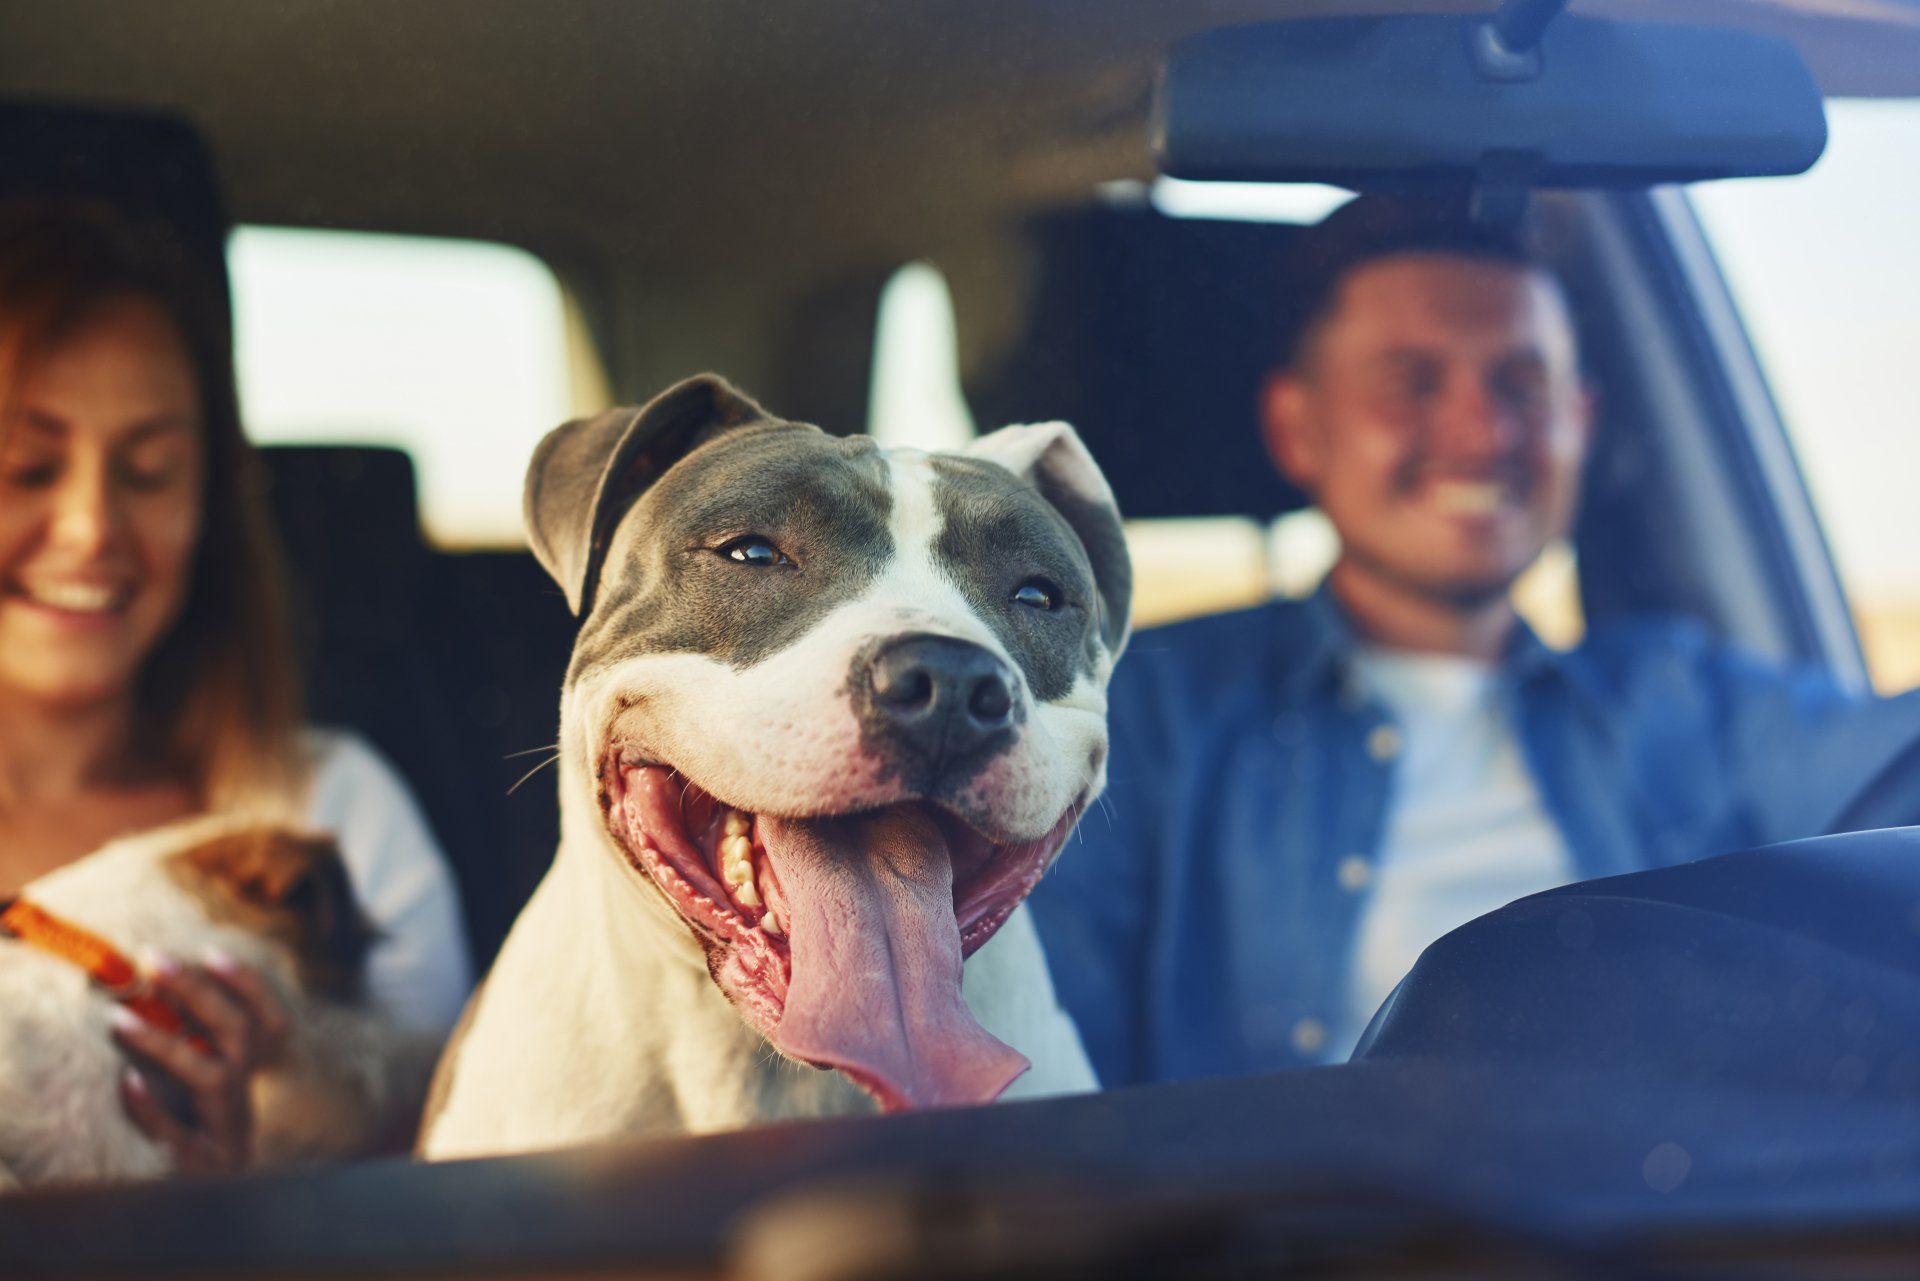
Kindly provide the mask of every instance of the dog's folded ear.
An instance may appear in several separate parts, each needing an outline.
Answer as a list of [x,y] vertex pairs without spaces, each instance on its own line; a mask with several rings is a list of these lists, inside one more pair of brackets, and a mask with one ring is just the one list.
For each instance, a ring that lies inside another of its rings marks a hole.
[[1094,571],[1099,595],[1101,637],[1111,659],[1118,659],[1130,632],[1132,572],[1117,501],[1097,464],[1071,425],[1061,422],[1009,426],[979,438],[963,451],[969,456],[996,463],[1028,481],[1059,512],[1081,541]]
[[704,374],[677,383],[641,408],[617,407],[594,418],[571,421],[549,433],[535,449],[526,478],[523,509],[529,539],[536,558],[562,588],[575,615],[590,611],[600,567],[615,528],[633,500],[683,456],[721,432],[772,419],[758,404],[716,375]]
[[175,871],[214,920],[228,922],[275,937],[290,946],[308,987],[326,996],[347,997],[357,993],[367,952],[376,935],[362,913],[336,842],[329,836],[297,833],[275,827],[250,827],[227,832],[182,851],[174,860]]

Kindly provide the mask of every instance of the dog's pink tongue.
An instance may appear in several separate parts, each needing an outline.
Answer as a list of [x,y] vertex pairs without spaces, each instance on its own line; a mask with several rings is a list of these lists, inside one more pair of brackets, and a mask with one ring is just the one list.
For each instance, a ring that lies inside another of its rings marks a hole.
[[783,896],[793,965],[784,1013],[773,1040],[782,1051],[801,1060],[840,1069],[871,1090],[887,1111],[989,1102],[1030,1066],[1025,1058],[977,1024],[963,999],[961,942],[954,909],[951,858],[939,829],[916,807],[898,806],[870,815],[801,821],[760,816],[757,831]]

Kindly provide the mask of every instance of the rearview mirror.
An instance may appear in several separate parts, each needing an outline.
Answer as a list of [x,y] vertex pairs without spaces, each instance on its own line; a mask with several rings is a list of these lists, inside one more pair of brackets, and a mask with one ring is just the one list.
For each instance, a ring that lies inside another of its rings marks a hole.
[[1361,189],[1488,177],[1530,186],[1613,187],[1803,172],[1819,157],[1827,139],[1822,100],[1810,73],[1791,44],[1748,32],[1561,16],[1527,58],[1502,61],[1485,56],[1485,19],[1434,14],[1282,22],[1208,31],[1177,44],[1164,67],[1155,113],[1161,171],[1182,179],[1326,183]]

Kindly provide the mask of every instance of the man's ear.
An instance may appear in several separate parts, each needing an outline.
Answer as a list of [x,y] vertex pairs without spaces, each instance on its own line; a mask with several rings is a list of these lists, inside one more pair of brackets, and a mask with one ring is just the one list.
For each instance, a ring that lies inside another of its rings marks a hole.
[[677,383],[641,408],[620,407],[590,419],[574,420],[550,432],[535,449],[524,485],[523,514],[534,556],[563,589],[571,610],[578,616],[590,611],[600,567],[614,530],[633,500],[688,452],[722,432],[771,418],[759,405],[715,374],[703,374]]
[[1310,495],[1316,491],[1321,469],[1321,443],[1313,431],[1306,409],[1307,387],[1299,374],[1285,368],[1270,372],[1261,387],[1259,408],[1263,442],[1277,470],[1297,488]]
[[1082,543],[1094,571],[1099,600],[1099,632],[1110,657],[1117,660],[1130,633],[1132,572],[1119,510],[1103,473],[1072,427],[1062,422],[1006,427],[975,440],[963,451],[966,455],[998,464],[1030,483],[1059,512]]

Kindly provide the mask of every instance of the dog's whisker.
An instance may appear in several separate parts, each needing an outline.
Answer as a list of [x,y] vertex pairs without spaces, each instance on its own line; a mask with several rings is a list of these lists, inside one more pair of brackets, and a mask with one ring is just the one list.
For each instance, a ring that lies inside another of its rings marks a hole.
[[540,752],[557,751],[560,745],[556,742],[504,754],[503,759],[513,759],[532,755]]
[[555,750],[550,757],[538,763],[523,775],[507,789],[507,795],[511,795],[541,770],[558,761],[563,753]]

